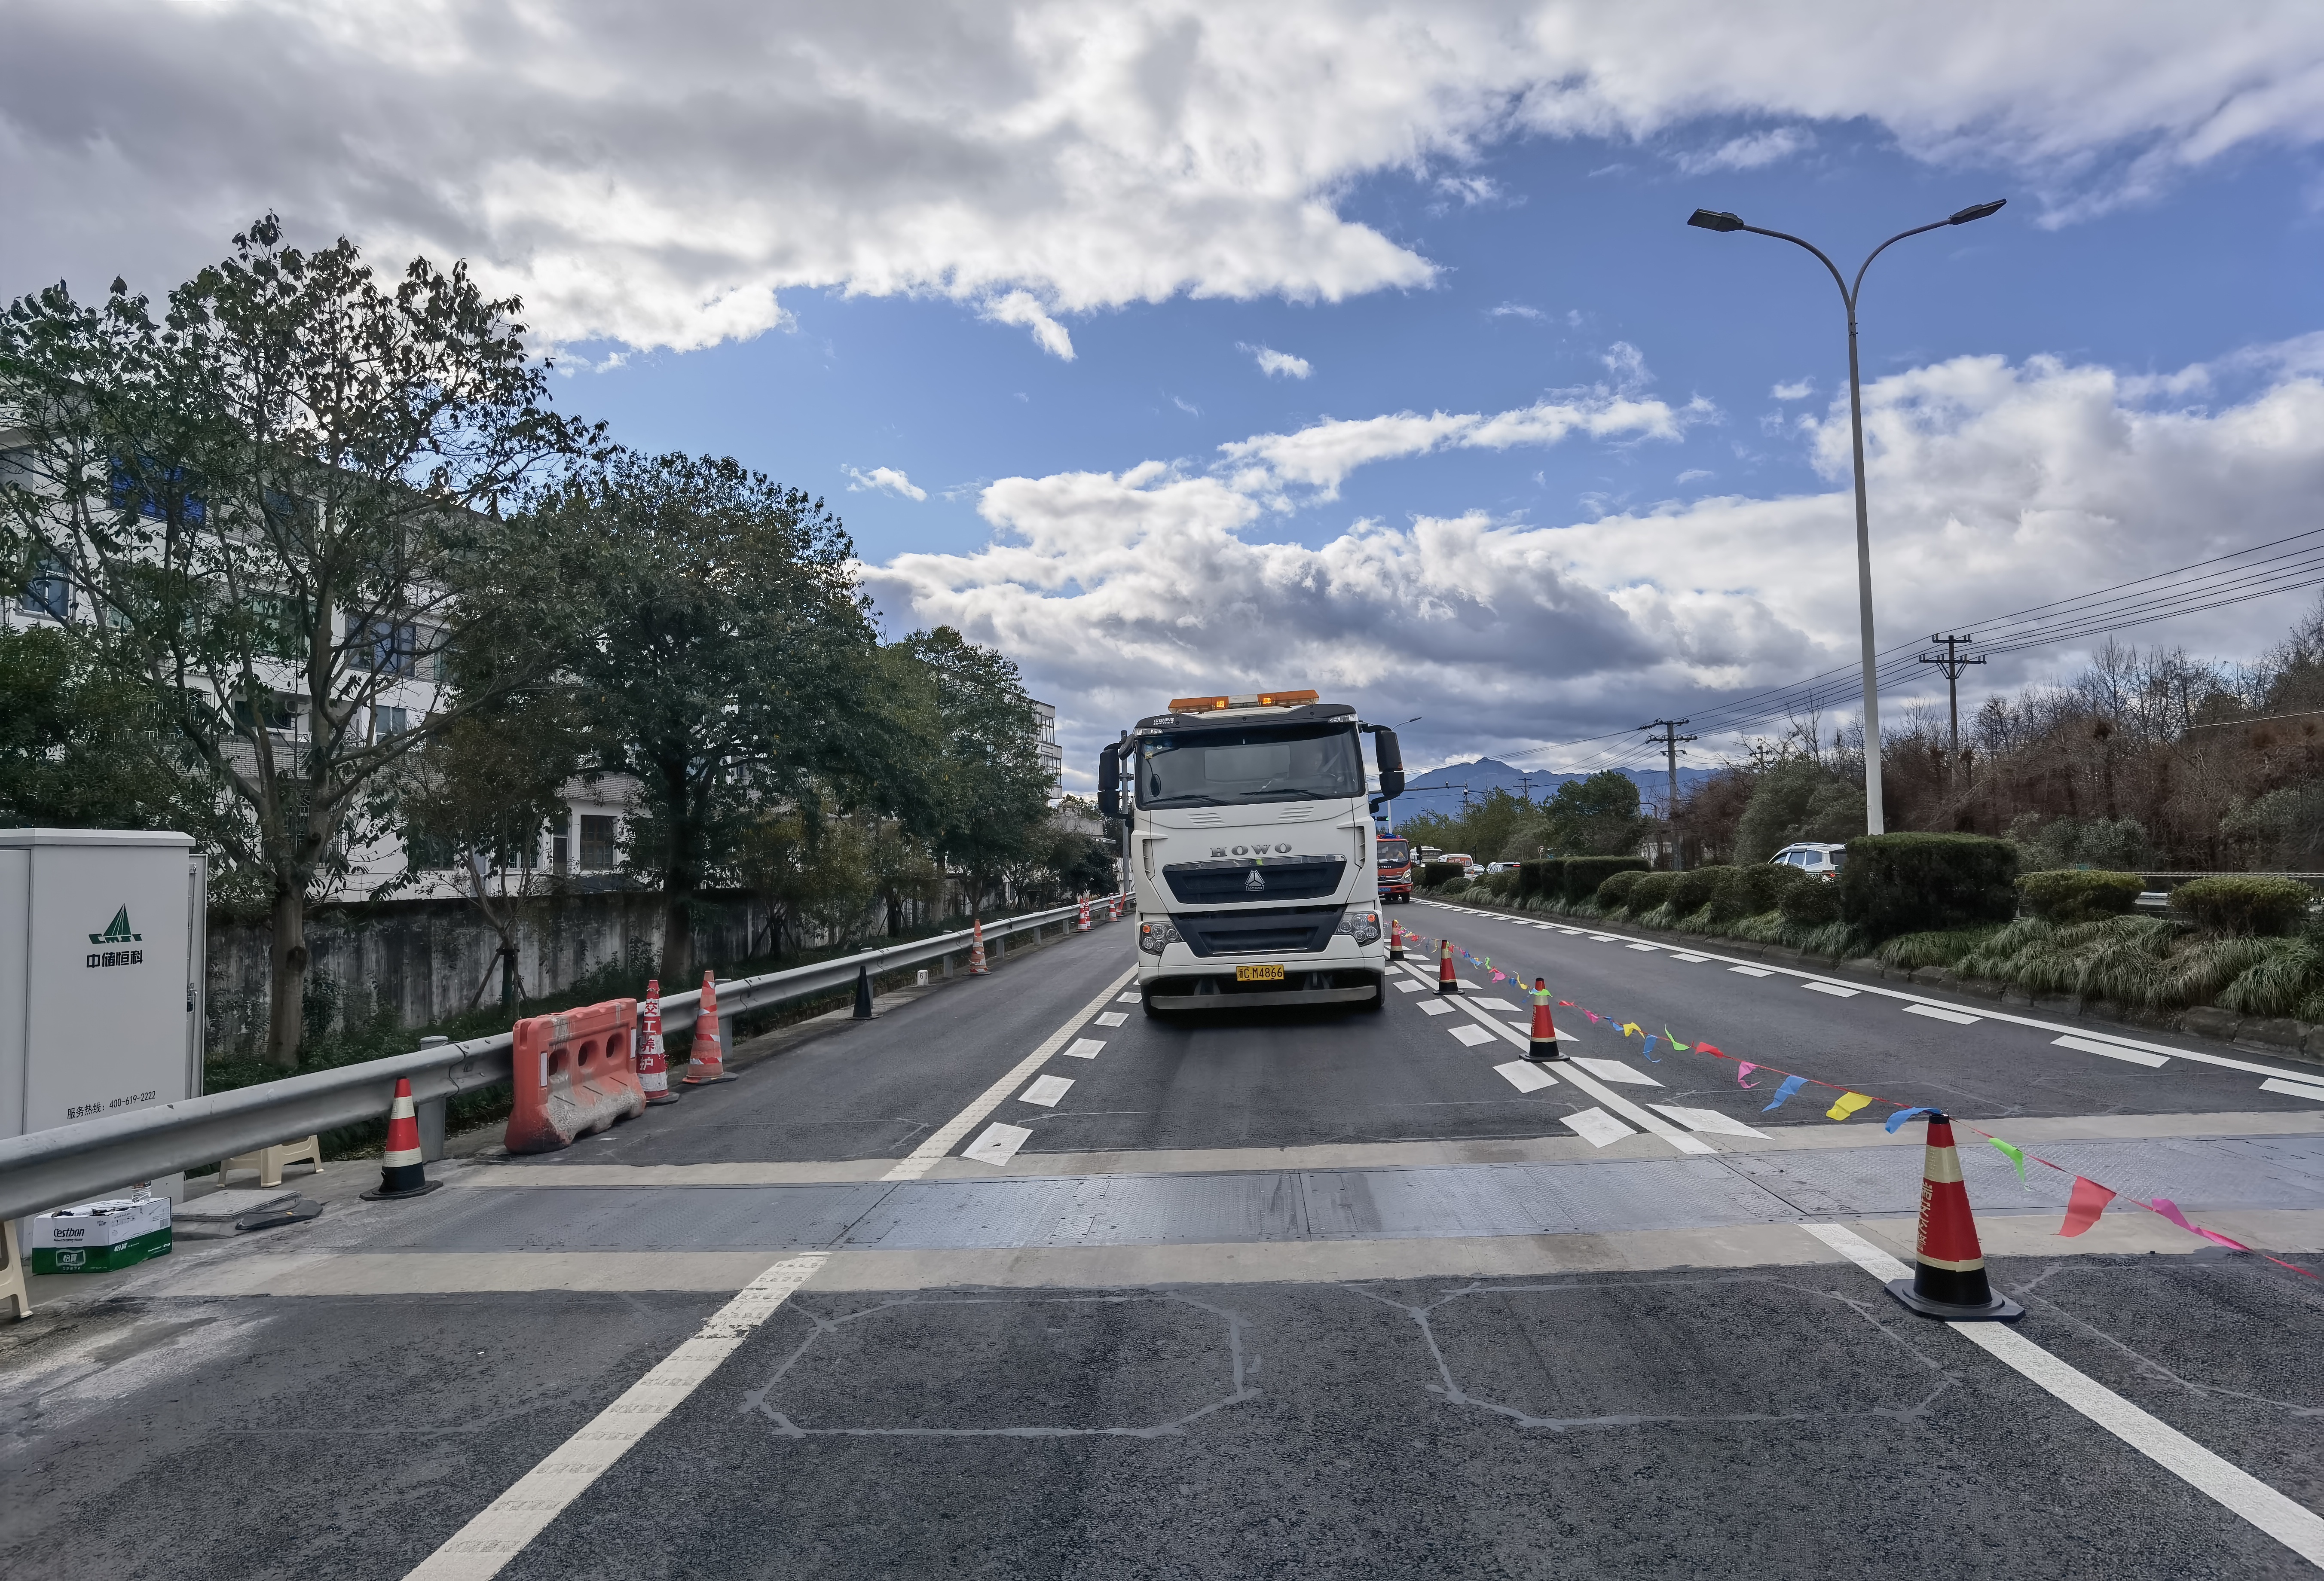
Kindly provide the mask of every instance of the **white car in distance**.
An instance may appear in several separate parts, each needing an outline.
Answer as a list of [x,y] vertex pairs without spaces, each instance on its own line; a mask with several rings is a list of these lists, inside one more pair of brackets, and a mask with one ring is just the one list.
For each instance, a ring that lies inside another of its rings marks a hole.
[[1846,859],[1845,843],[1816,842],[1795,842],[1785,847],[1770,859],[1771,864],[1793,866],[1811,876],[1829,880],[1838,877]]

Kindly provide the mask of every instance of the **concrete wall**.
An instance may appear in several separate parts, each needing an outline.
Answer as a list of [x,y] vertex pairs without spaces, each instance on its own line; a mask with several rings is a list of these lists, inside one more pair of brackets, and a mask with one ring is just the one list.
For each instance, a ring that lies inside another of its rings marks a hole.
[[[312,959],[307,1001],[310,1035],[350,1022],[364,1024],[386,1008],[403,1027],[425,1026],[466,1011],[489,970],[482,1003],[498,1003],[497,936],[473,905],[458,899],[419,899],[326,907],[309,915],[308,935]],[[650,893],[607,891],[554,896],[526,903],[518,935],[523,988],[532,995],[558,992],[595,971],[625,961],[641,978],[659,961],[661,933],[660,896]],[[208,1058],[255,1053],[263,1037],[268,993],[269,929],[267,924],[212,917],[208,935]],[[740,895],[712,898],[696,916],[694,949],[698,962],[739,961],[766,950],[768,918],[764,905]],[[698,985],[663,985],[672,993]]]

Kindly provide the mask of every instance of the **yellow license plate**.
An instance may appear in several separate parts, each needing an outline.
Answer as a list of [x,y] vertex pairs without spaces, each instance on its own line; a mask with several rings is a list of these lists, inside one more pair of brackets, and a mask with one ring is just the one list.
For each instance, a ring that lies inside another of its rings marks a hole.
[[1239,981],[1279,981],[1285,979],[1285,968],[1280,964],[1250,964],[1237,966],[1235,979]]

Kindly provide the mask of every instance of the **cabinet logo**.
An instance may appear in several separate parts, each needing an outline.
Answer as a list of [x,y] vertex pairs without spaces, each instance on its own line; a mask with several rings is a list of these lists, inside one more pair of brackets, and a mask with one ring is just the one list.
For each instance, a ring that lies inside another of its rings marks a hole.
[[124,903],[104,931],[87,935],[90,943],[103,948],[90,951],[86,958],[86,966],[90,969],[143,964],[143,948],[128,948],[142,943],[143,934],[133,930]]
[[100,945],[142,942],[142,934],[132,930],[124,904],[118,909],[115,917],[103,933],[88,934],[89,943]]

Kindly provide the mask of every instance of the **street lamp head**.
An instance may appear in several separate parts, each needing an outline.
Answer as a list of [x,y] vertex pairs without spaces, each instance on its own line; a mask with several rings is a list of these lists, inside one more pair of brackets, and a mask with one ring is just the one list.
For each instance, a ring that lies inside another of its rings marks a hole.
[[2001,209],[2006,205],[2006,199],[1997,199],[1965,207],[1950,216],[1947,223],[1952,225],[1958,225],[1987,217]]
[[1745,228],[1745,222],[1738,216],[1731,213],[1697,208],[1687,221],[1689,225],[1718,232],[1732,232]]

